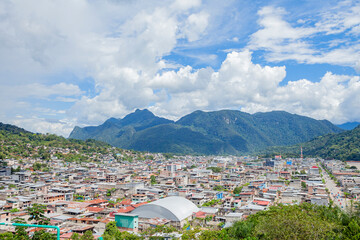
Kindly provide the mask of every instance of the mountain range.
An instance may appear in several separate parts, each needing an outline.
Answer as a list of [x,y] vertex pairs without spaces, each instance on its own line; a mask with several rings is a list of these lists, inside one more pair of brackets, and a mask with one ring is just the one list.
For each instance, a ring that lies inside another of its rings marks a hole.
[[117,147],[142,151],[182,153],[191,154],[237,154],[248,153],[266,148],[270,146],[291,145],[307,141],[319,136],[331,133],[339,133],[345,131],[326,120],[318,120],[282,111],[250,114],[234,110],[225,110],[209,112],[196,111],[181,118],[177,121],[173,121],[156,116],[148,110],[137,110],[121,119],[111,118],[99,126],[83,127],[85,128],[75,127],[69,137],[82,140],[93,139],[105,142]]

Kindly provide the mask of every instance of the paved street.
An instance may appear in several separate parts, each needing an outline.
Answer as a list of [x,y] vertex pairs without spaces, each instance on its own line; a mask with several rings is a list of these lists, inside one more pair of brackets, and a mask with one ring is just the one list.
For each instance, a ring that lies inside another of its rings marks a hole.
[[337,187],[335,182],[331,179],[327,172],[321,167],[323,176],[323,178],[325,181],[325,187],[329,189],[330,194],[330,198],[334,201],[335,204],[344,210],[345,210],[347,205],[349,204],[349,200],[347,199],[345,200],[343,192],[342,192],[340,187]]

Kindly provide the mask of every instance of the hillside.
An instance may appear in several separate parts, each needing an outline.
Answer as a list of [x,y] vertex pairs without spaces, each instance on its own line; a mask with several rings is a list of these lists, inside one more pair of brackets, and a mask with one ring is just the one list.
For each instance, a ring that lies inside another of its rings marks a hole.
[[341,128],[345,130],[351,130],[355,128],[360,125],[360,122],[348,122],[346,123],[338,125],[335,126],[339,126],[337,127]]
[[106,142],[114,146],[125,148],[130,148],[132,140],[134,137],[135,133],[145,129],[151,128],[151,127],[163,124],[173,123],[173,121],[158,117],[149,111],[145,109],[146,110],[136,110],[135,112],[128,115],[122,119],[111,118],[106,121],[101,125],[96,127],[84,127],[86,128],[75,127],[71,133],[69,139],[78,139],[82,140],[91,139],[95,139],[101,141]]
[[13,125],[0,123],[0,159],[9,158],[23,158],[30,157],[46,159],[50,157],[50,155],[46,148],[57,148],[68,149],[70,154],[66,154],[66,158],[79,157],[74,155],[101,153],[108,152],[111,147],[109,144],[91,139],[85,141],[73,139],[68,139],[51,134],[36,134]]
[[251,152],[271,146],[280,145],[290,145],[310,140],[318,136],[333,133],[344,131],[325,120],[317,120],[306,117],[279,111],[251,114],[233,110],[225,110],[210,112],[196,111],[183,117],[175,122],[162,118],[157,117],[149,111],[145,110],[137,110],[122,119],[111,118],[99,126],[86,127],[84,128],[75,127],[69,138],[82,139],[94,139],[106,142],[114,146],[122,148],[154,152],[165,152],[199,154],[238,154]]
[[300,152],[300,146],[304,147],[303,148],[303,154],[306,156],[311,156],[313,157],[318,156],[323,158],[332,159],[336,159],[350,161],[360,161],[360,125],[352,130],[336,134],[330,134],[318,137],[308,142],[287,147],[274,147],[270,148],[263,152],[269,155],[278,154],[285,154],[289,156],[299,156]]

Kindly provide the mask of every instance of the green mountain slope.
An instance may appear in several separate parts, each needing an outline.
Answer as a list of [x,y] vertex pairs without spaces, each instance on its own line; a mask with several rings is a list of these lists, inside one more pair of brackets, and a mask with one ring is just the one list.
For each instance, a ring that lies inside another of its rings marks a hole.
[[306,141],[325,134],[341,132],[342,130],[334,125],[327,121],[320,121],[306,117],[279,111],[266,113],[249,114],[233,110],[226,110],[210,112],[196,111],[183,117],[176,122],[157,117],[147,110],[138,110],[122,119],[116,119],[112,118],[108,120],[103,124],[97,127],[87,127],[83,128],[75,127],[73,131],[70,135],[70,138],[82,139],[87,139],[91,138],[103,141],[117,147],[144,151],[159,152],[189,153],[196,154],[233,154],[248,153],[271,146],[280,145],[290,145]]
[[185,127],[174,124],[166,124],[150,128],[135,134],[132,142],[130,148],[141,151],[162,152],[184,153],[193,154],[206,153],[215,154],[236,154],[237,150],[229,144],[220,140],[207,135],[193,129],[189,127]]
[[346,130],[351,130],[355,128],[360,125],[360,122],[348,122],[343,124],[337,125],[338,127],[343,129]]
[[75,127],[71,133],[69,138],[74,139],[79,139],[83,140],[90,139],[95,139],[101,141],[106,142],[114,146],[129,148],[134,135],[136,132],[162,124],[174,123],[173,121],[163,118],[158,117],[149,111],[145,109],[146,110],[136,110],[135,112],[128,115],[122,119],[111,118],[106,121],[101,125],[96,127],[84,127],[86,128]]
[[308,142],[303,143],[292,146],[286,147],[273,147],[266,150],[265,153],[270,154],[276,154],[281,153],[293,156],[299,156],[300,152],[300,146],[304,147],[303,148],[303,152],[305,156],[310,156],[314,157],[318,156],[324,158],[330,159],[349,160],[360,161],[360,125],[352,130],[343,132],[336,134],[330,134],[318,137]]
[[[45,150],[46,147],[50,147],[68,149],[76,152],[80,154],[83,153],[89,153],[107,152],[111,147],[109,144],[91,139],[85,141],[74,139],[69,139],[51,134],[36,134],[15,126],[13,125],[0,123],[0,159],[9,158],[22,158],[26,157],[45,158],[49,157],[48,151]],[[38,150],[40,146],[41,150]]]
[[311,139],[317,136],[327,134],[330,132],[338,132],[342,131],[328,121],[320,121],[306,117],[279,111],[263,113],[257,113],[252,115],[238,111],[226,110],[212,112],[205,112],[197,111],[184,117],[177,122],[177,124],[192,126],[210,135],[230,144],[242,153],[264,148],[268,146],[281,145],[291,145],[303,141],[303,139]]

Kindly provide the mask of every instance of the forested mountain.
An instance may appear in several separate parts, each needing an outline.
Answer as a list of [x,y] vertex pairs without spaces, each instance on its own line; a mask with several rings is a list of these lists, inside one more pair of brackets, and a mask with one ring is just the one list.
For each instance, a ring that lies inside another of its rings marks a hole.
[[328,159],[333,159],[346,160],[350,161],[353,160],[360,161],[360,126],[355,128],[355,129],[336,134],[330,134],[318,137],[308,142],[303,143],[292,146],[284,147],[273,147],[266,150],[265,153],[269,155],[278,154],[285,154],[291,156],[299,156],[300,152],[300,147],[303,146],[303,154],[306,156],[317,156]]
[[122,119],[111,118],[101,125],[96,127],[87,127],[83,128],[75,127],[69,138],[83,139],[94,139],[103,141],[117,147],[143,151],[158,152],[188,153],[195,154],[233,154],[248,153],[256,150],[263,149],[269,146],[282,145],[290,145],[310,140],[317,136],[344,131],[325,120],[318,120],[281,111],[277,111],[265,113],[250,114],[234,110],[225,110],[210,112],[196,111],[183,117],[175,122],[162,118],[157,117],[149,111],[145,110],[137,110]]
[[348,122],[346,123],[338,125],[335,126],[339,126],[337,127],[341,128],[345,130],[351,130],[355,128],[360,125],[360,122]]

